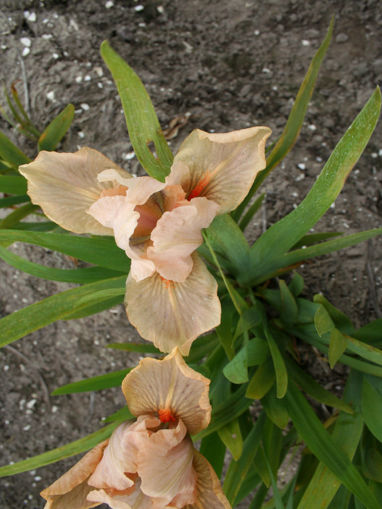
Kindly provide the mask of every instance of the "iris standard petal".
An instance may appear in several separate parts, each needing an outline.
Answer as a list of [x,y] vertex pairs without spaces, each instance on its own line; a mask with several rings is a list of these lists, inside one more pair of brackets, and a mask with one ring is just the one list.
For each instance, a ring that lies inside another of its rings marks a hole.
[[76,233],[88,233],[102,235],[112,235],[112,231],[102,225],[86,212],[91,205],[98,199],[103,190],[113,188],[113,182],[98,182],[97,174],[103,170],[112,168],[126,178],[129,174],[99,152],[90,148],[83,148],[74,153],[62,153],[41,151],[35,160],[28,164],[20,166],[19,171],[28,180],[28,193],[33,203],[39,205],[47,217],[66,229]]
[[187,505],[182,509],[231,509],[231,506],[224,494],[219,480],[213,468],[205,457],[194,449],[194,460],[193,464],[197,477],[197,494],[196,492],[197,502],[194,504]]
[[87,481],[95,469],[97,465],[103,456],[103,452],[109,441],[104,441],[96,446],[90,451],[77,463],[73,467],[50,486],[41,492],[41,496],[48,501],[46,502],[45,509],[78,509],[88,509],[97,505],[87,500],[87,496],[92,487],[88,486]]
[[[184,141],[175,157],[171,172],[175,176],[168,181],[174,184],[181,184],[186,193],[188,200],[202,195],[219,204],[219,214],[234,210],[247,194],[258,172],[265,168],[266,164],[265,155],[265,142],[271,132],[268,127],[254,127],[226,133],[209,133],[196,129]],[[184,170],[186,165],[189,171]]]
[[156,269],[163,278],[173,281],[182,282],[187,278],[191,271],[193,264],[191,254],[202,244],[203,240],[201,232],[201,228],[207,228],[215,217],[218,207],[216,203],[205,198],[195,198],[191,202],[185,201],[180,202],[179,206],[170,211],[163,214],[151,234],[151,239],[153,242],[153,246],[147,249],[147,257],[152,260],[155,264]]
[[122,384],[122,389],[131,413],[136,416],[155,413],[162,411],[169,411],[171,415],[183,422],[191,434],[197,433],[209,425],[211,414],[211,408],[208,394],[210,381],[199,373],[187,366],[177,348],[162,360],[147,358],[140,361],[139,365],[126,376]]
[[193,263],[192,271],[185,281],[181,283],[165,280],[157,273],[141,281],[135,281],[130,274],[127,280],[126,287],[125,304],[128,317],[143,338],[152,342],[162,351],[169,352],[177,345],[183,355],[188,355],[192,341],[203,333],[219,325],[221,312],[220,302],[217,293],[217,282],[195,252],[192,257]]
[[186,435],[187,429],[180,419],[176,428],[162,429],[151,435],[139,452],[138,463],[138,473],[141,480],[141,489],[148,496],[158,499],[166,505],[171,503],[176,498],[178,505],[174,507],[183,507],[185,504],[195,502],[196,484],[196,477],[193,467],[193,447],[191,439]]
[[98,221],[105,226],[113,228],[115,237],[116,244],[122,249],[132,261],[130,274],[138,281],[152,275],[155,271],[155,266],[153,262],[145,258],[144,250],[137,246],[135,247],[129,243],[137,227],[140,215],[140,213],[134,210],[134,205],[128,202],[126,196],[105,196],[96,201],[89,209],[88,213],[92,215]]

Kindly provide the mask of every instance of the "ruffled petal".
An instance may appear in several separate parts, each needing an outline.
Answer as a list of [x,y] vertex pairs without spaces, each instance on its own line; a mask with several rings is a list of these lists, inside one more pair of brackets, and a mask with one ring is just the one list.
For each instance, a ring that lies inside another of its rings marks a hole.
[[194,449],[194,461],[193,465],[197,475],[197,502],[194,504],[187,505],[182,509],[231,509],[231,505],[229,503],[222,490],[220,482],[214,470],[206,458]]
[[128,173],[96,150],[89,148],[83,148],[74,153],[62,153],[41,151],[35,160],[29,164],[20,166],[19,171],[28,181],[28,192],[33,202],[41,207],[47,217],[66,229],[76,233],[88,233],[102,235],[111,235],[112,231],[102,225],[86,212],[91,205],[98,199],[103,190],[113,188],[113,182],[98,182],[97,177],[98,173],[107,168],[112,169],[117,173],[127,177]]
[[147,439],[152,433],[151,428],[156,428],[161,424],[158,418],[150,416],[141,416],[136,422],[132,423],[127,422],[120,425],[113,433],[105,450],[102,458],[89,478],[87,482],[93,487],[100,489],[111,489],[117,491],[123,491],[128,490],[135,484],[127,474],[135,474],[137,471],[137,458],[139,449],[144,447]]
[[216,203],[205,198],[196,198],[189,202],[185,201],[180,203],[178,207],[169,212],[165,212],[150,235],[153,242],[153,246],[147,249],[147,257],[152,260],[155,264],[156,269],[162,277],[168,280],[179,282],[183,282],[187,278],[191,271],[193,266],[191,255],[203,242],[201,231],[202,228],[207,228],[215,217],[219,206]]
[[[136,472],[135,455],[135,444],[132,439],[133,435],[129,430],[133,425],[130,423],[123,423],[112,433],[107,446],[104,451],[103,457],[96,467],[93,473],[88,480],[88,484],[97,488],[111,488],[119,491],[123,491],[132,487],[134,483],[125,473],[132,473]],[[126,437],[131,439],[126,441]]]
[[125,304],[128,317],[143,338],[154,343],[161,351],[170,352],[175,346],[179,347],[182,354],[187,356],[193,340],[203,333],[217,326],[220,322],[221,309],[219,300],[217,296],[217,284],[215,280],[195,252],[192,257],[193,263],[192,271],[186,280],[180,283],[165,280],[157,273],[141,281],[135,281],[131,274],[127,278]]
[[151,195],[164,189],[166,184],[159,181],[153,178],[148,176],[134,178],[129,181],[129,187],[127,193],[127,197],[129,202],[135,205],[142,205],[149,199]]
[[96,468],[103,455],[103,452],[109,441],[104,441],[96,446],[90,451],[77,463],[67,472],[57,480],[50,486],[41,492],[41,496],[48,501],[46,502],[45,509],[78,509],[87,509],[98,505],[87,501],[87,495],[92,488],[88,486],[87,481]]
[[98,174],[96,179],[100,182],[114,182],[119,184],[120,186],[127,187],[131,184],[132,180],[129,180],[133,177],[129,174],[126,175],[122,174],[116,170],[112,169],[106,169]]
[[113,229],[116,243],[127,255],[132,260],[131,269],[131,274],[137,280],[143,279],[154,273],[155,269],[154,263],[145,259],[144,250],[138,246],[136,247],[130,245],[130,240],[138,224],[139,218],[139,213],[134,210],[134,205],[128,202],[126,196],[107,196],[99,199],[89,208],[88,212],[103,225]]
[[186,437],[187,429],[180,419],[176,428],[162,429],[151,435],[139,452],[138,467],[138,473],[141,480],[141,489],[147,495],[164,503],[164,507],[176,498],[177,502],[176,507],[183,507],[185,504],[195,502],[196,484],[196,477],[193,467],[193,447],[190,437]]
[[[110,495],[104,490],[94,490],[89,493],[88,500],[95,502],[97,506],[102,503],[105,503],[109,505],[111,509],[154,509],[153,500],[149,497],[147,497],[138,487],[130,494],[126,495],[116,494]],[[68,507],[65,509],[69,509],[69,505]]]
[[[266,167],[265,152],[265,142],[271,132],[268,127],[254,127],[226,133],[208,133],[197,129],[192,132],[181,145],[179,151],[175,157],[171,172],[175,176],[168,181],[174,184],[181,184],[189,199],[199,196],[204,196],[220,205],[219,214],[227,212],[236,208],[247,194],[258,172]],[[185,171],[185,164],[188,168],[189,172]]]
[[164,410],[169,410],[171,415],[181,420],[191,434],[197,433],[209,425],[211,414],[211,408],[208,393],[210,381],[202,375],[192,369],[186,364],[178,350],[174,348],[174,351],[162,360],[147,358],[140,361],[139,365],[126,376],[122,384],[122,389],[131,413],[136,416],[155,413]]
[[132,235],[137,224],[139,216],[138,212],[134,212],[134,206],[128,204],[125,196],[117,195],[115,196],[108,196],[102,197],[93,203],[90,207],[87,212],[99,222],[99,223],[108,228],[113,228],[122,208],[125,209],[124,219],[126,220],[126,231]]

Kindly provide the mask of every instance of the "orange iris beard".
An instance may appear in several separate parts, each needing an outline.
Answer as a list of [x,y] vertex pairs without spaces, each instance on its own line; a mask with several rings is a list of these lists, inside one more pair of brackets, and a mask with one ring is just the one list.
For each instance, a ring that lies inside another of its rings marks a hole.
[[162,423],[175,422],[177,421],[176,417],[171,413],[171,410],[167,409],[160,409],[158,412],[158,414],[159,418]]

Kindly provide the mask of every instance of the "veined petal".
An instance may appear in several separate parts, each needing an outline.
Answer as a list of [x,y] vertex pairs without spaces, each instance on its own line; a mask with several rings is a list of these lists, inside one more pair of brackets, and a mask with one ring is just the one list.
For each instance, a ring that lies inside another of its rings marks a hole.
[[141,281],[135,281],[130,274],[127,280],[125,302],[128,318],[143,338],[152,342],[162,351],[169,352],[177,345],[183,355],[188,355],[192,341],[203,333],[217,326],[220,322],[221,309],[219,300],[217,296],[217,283],[195,252],[192,257],[193,267],[190,274],[184,282],[180,283],[165,280],[157,273]]
[[106,234],[111,235],[112,231],[102,225],[86,212],[91,205],[98,199],[102,191],[113,187],[112,182],[98,182],[97,177],[98,173],[105,169],[113,169],[118,173],[126,177],[128,173],[96,150],[85,147],[74,153],[62,153],[41,151],[35,160],[28,164],[20,166],[19,171],[28,181],[28,192],[33,202],[41,207],[47,217],[66,229],[76,233]]
[[196,477],[193,467],[193,447],[191,439],[186,435],[187,429],[180,419],[176,428],[162,429],[151,435],[139,452],[138,473],[141,480],[141,489],[146,495],[164,502],[164,507],[175,499],[178,503],[177,507],[183,507],[185,504],[195,502],[196,484]]
[[95,469],[97,465],[103,456],[103,452],[108,443],[108,439],[95,447],[84,456],[73,467],[50,486],[41,492],[41,496],[48,501],[46,502],[45,509],[78,509],[89,509],[97,505],[87,500],[87,495],[92,488],[88,486],[87,481]]
[[[234,210],[247,194],[258,172],[266,167],[265,152],[265,142],[271,132],[268,127],[254,127],[226,133],[209,133],[196,129],[184,141],[175,157],[171,172],[175,178],[170,178],[168,182],[181,184],[189,199],[199,196],[204,196],[220,205],[219,214]],[[185,164],[188,168],[189,176],[185,168]]]
[[202,228],[207,228],[215,217],[219,206],[214,202],[205,198],[195,198],[191,202],[185,201],[180,203],[180,205],[169,212],[165,212],[159,220],[151,235],[153,246],[148,248],[147,253],[147,257],[154,261],[157,270],[162,277],[168,280],[179,282],[183,282],[187,278],[191,271],[193,266],[191,255],[203,242],[201,231]]
[[186,506],[182,509],[231,509],[231,505],[229,503],[222,490],[220,482],[214,470],[206,458],[194,449],[194,461],[193,465],[197,475],[197,502]]
[[172,352],[162,360],[147,358],[140,361],[139,365],[128,374],[123,381],[122,388],[129,408],[132,414],[137,416],[154,413],[163,410],[169,410],[171,415],[181,420],[191,434],[196,433],[207,427],[210,421],[211,409],[208,393],[210,381],[187,365],[176,347]]

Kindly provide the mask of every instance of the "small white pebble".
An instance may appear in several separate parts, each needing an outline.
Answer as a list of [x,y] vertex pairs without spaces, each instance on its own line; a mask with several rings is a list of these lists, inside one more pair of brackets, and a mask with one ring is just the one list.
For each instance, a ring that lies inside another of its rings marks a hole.
[[82,140],[85,136],[84,132],[80,131],[79,133],[78,131],[78,135]]
[[78,75],[80,76],[76,76],[75,79],[76,83],[81,83],[82,81],[82,76]]
[[24,11],[24,18],[31,22],[35,22],[37,18],[35,12]]
[[381,157],[382,157],[382,149],[379,149],[378,155]]
[[102,89],[103,88],[103,84],[100,82],[97,83],[98,88]]
[[84,111],[88,111],[90,108],[90,106],[86,103],[81,103],[80,107],[81,105],[81,107]]
[[24,57],[26,57],[28,54],[29,56],[30,50],[28,47],[24,47],[26,48],[23,48],[22,55]]
[[309,130],[314,131],[316,130],[316,126],[314,124],[310,124],[308,127]]
[[144,8],[144,6],[140,4],[136,6],[135,5],[134,10],[137,12],[139,12],[143,10]]
[[305,175],[303,174],[301,174],[295,178],[295,181],[298,182],[304,179]]
[[84,81],[89,82],[87,81],[91,81],[91,76],[90,75],[86,75],[84,78]]
[[259,30],[255,30],[254,33],[254,35],[258,36],[259,34],[260,36],[260,31]]
[[71,27],[76,31],[80,30],[79,29],[78,24],[72,19],[71,18],[69,25]]
[[303,163],[298,163],[297,166],[301,171],[302,169],[302,171],[306,169],[306,165]]
[[105,3],[105,7],[108,9],[112,8],[114,5],[113,1],[109,0]]
[[102,67],[95,67],[94,69],[95,73],[99,76],[97,77],[102,77],[104,73],[103,74],[103,70]]
[[1,47],[2,50],[4,50],[8,49],[8,46],[4,44],[2,44]]
[[164,12],[164,7],[161,5],[157,7],[157,11],[161,14],[165,13]]
[[48,18],[44,18],[42,22],[44,23],[42,24],[46,24],[50,21],[49,20]]
[[317,156],[316,159],[317,162],[321,163],[323,160],[320,156]]
[[272,71],[268,68],[263,68],[262,71],[263,73],[270,74],[271,72]]
[[26,37],[22,37],[20,40],[21,43],[25,46],[29,48],[31,45],[31,41],[30,39]]
[[375,152],[371,153],[371,155],[372,158],[377,158],[378,156],[379,155]]
[[275,86],[272,86],[272,90],[275,91],[279,90],[278,89],[277,85],[273,85]]
[[124,158],[127,160],[130,160],[134,158],[135,157],[135,153],[134,152],[130,152],[126,154],[125,154]]
[[3,369],[5,370],[3,371],[8,371],[9,369],[9,365],[5,365]]
[[49,91],[46,95],[46,96],[49,100],[54,101],[55,97],[55,92],[53,91]]
[[51,34],[43,34],[42,37],[44,40],[48,40],[52,38],[54,36]]
[[310,46],[310,41],[308,40],[302,40],[301,42],[303,46]]
[[141,22],[137,25],[142,28],[146,27],[146,23],[142,22]]
[[26,407],[29,409],[32,409],[35,405],[37,401],[36,399],[31,399],[30,401],[26,403]]
[[55,60],[59,59],[59,54],[57,53],[53,53],[52,55],[54,59],[57,59]]
[[58,406],[54,405],[53,405],[51,409],[52,413],[56,413],[58,410]]
[[37,482],[42,480],[42,477],[40,476],[35,476],[34,478],[35,482],[36,480]]
[[31,427],[31,425],[27,425],[23,427],[23,429],[24,431],[28,431]]

